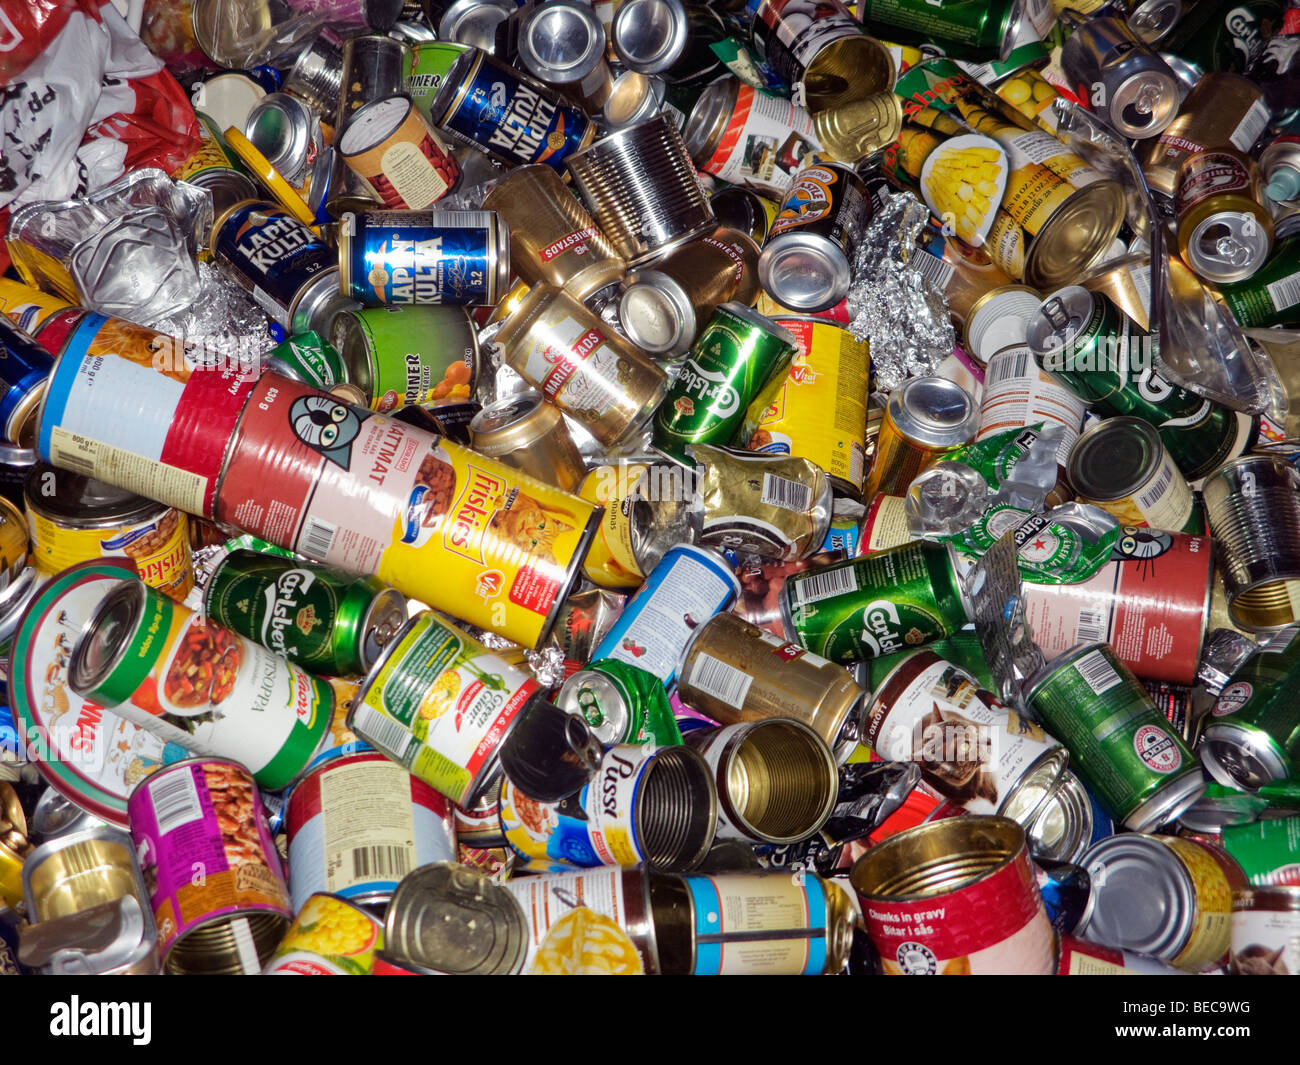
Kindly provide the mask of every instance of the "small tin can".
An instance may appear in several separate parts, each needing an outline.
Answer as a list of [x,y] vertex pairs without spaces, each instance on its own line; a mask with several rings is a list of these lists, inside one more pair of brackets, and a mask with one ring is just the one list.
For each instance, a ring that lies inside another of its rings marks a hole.
[[336,127],[341,132],[358,110],[369,104],[391,98],[403,92],[403,72],[408,48],[402,41],[390,36],[373,34],[347,38],[343,43],[339,87],[339,101]]
[[907,380],[890,394],[875,447],[875,452],[863,495],[869,501],[878,494],[903,495],[917,475],[957,447],[970,442],[975,437],[979,423],[979,408],[970,393],[959,384],[940,377],[915,377]]
[[1080,502],[1093,504],[1111,513],[1125,526],[1189,532],[1201,528],[1201,518],[1187,482],[1166,451],[1157,430],[1141,418],[1111,417],[1099,422],[1078,438],[1070,453],[1066,475]]
[[1231,147],[1217,147],[1187,155],[1177,170],[1174,206],[1179,252],[1183,260],[1201,279],[1215,283],[1235,282],[1249,278],[1265,263],[1272,249],[1274,231],[1259,165],[1248,155]]
[[337,258],[332,248],[290,212],[264,201],[248,200],[235,204],[213,223],[212,238],[215,259],[273,321],[290,334],[311,330],[326,334],[332,314],[351,303],[339,294]]
[[1094,16],[1076,26],[1061,51],[1060,64],[1068,83],[1082,100],[1100,99],[1110,126],[1125,137],[1139,139],[1155,137],[1170,125],[1178,111],[1182,96],[1177,77],[1160,56],[1146,46],[1120,17]]
[[739,593],[739,583],[729,563],[715,550],[681,543],[667,551],[636,594],[627,603],[617,621],[593,651],[592,660],[615,658],[658,676],[666,686],[673,681],[692,631],[716,614],[727,609]]
[[383,925],[378,919],[355,903],[335,894],[320,892],[311,895],[295,907],[297,914],[263,970],[263,975],[371,975],[374,970],[375,953],[383,947]]
[[759,261],[759,276],[765,290],[778,302],[798,312],[820,311],[836,305],[847,293],[857,247],[872,216],[879,211],[886,193],[885,180],[877,176],[863,180],[850,166],[814,160],[806,164],[793,176],[766,238]]
[[480,150],[509,166],[542,162],[558,171],[570,157],[592,143],[598,128],[581,109],[562,102],[558,96],[530,81],[500,59],[474,47],[455,59],[429,109],[433,125],[462,145]]
[[811,569],[789,576],[781,593],[781,610],[787,629],[801,646],[835,663],[846,664],[897,652],[949,636],[968,622],[968,603],[957,569],[955,553],[950,545],[916,541],[866,556]]
[[1110,815],[1133,832],[1143,832],[1174,819],[1204,793],[1206,786],[1195,758],[1159,712],[1144,688],[1106,643],[1084,644],[1049,662],[1025,684],[1025,703],[1070,750],[1072,767]]
[[1204,765],[1218,782],[1226,786],[1253,791],[1272,781],[1294,777],[1300,767],[1300,709],[1296,705],[1292,686],[1300,659],[1300,643],[1293,629],[1282,643],[1276,637],[1237,668],[1219,694],[1208,719],[1204,722],[1197,750]]
[[604,446],[613,448],[643,428],[663,399],[668,386],[665,372],[566,291],[541,282],[532,289],[498,332],[497,342],[505,351],[505,362],[562,412],[568,414]]
[[987,289],[969,308],[965,322],[964,343],[967,352],[986,367],[996,353],[1009,346],[1023,345],[1026,339],[1028,324],[1042,302],[1042,296],[1037,290],[1024,285],[1002,285]]
[[435,861],[454,861],[456,853],[455,822],[451,803],[447,798],[379,752],[363,749],[351,752],[345,747],[322,756],[294,787],[289,796],[285,820],[288,841],[289,883],[292,906],[301,911],[313,894],[328,893],[358,904],[386,902],[409,871]]
[[26,523],[30,536],[33,562],[39,572],[49,577],[80,561],[104,557],[127,557],[134,562],[143,581],[181,602],[194,586],[194,572],[189,540],[189,517],[185,513],[85,476],[38,463],[29,474],[25,490]]
[[678,679],[678,698],[693,709],[724,725],[775,719],[795,720],[813,729],[826,745],[837,752],[857,744],[864,705],[864,691],[843,668],[767,632],[733,613],[721,613],[697,628],[683,652]]
[[413,211],[377,211],[345,216],[339,232],[339,291],[373,307],[412,304],[453,304],[480,306],[496,304],[509,282],[510,234],[502,218],[490,211]]
[[684,746],[620,745],[606,751],[593,779],[575,794],[554,804],[533,800],[507,780],[502,783],[500,817],[506,840],[528,869],[553,873],[573,866],[588,867],[603,865],[630,867],[644,864],[653,871],[688,871],[701,863],[712,844],[719,815],[719,799],[710,767],[697,751]]
[[284,78],[282,87],[284,91],[301,99],[328,123],[332,124],[339,111],[343,69],[343,38],[327,24],[307,43],[301,48]]
[[387,208],[422,210],[444,196],[456,185],[460,175],[460,166],[408,96],[398,95],[366,104],[351,115],[337,140],[337,150],[346,164]]
[[469,423],[471,446],[477,451],[569,492],[577,492],[586,476],[586,468],[581,454],[558,409],[544,401],[541,395],[530,390],[497,401],[482,408]]
[[888,975],[1051,974],[1055,961],[1052,929],[1031,868],[1025,832],[1015,821],[999,817],[954,817],[911,828],[870,848],[853,866],[850,880],[860,899],[866,929]]
[[[165,973],[174,974],[259,974],[288,927],[292,915],[281,863],[268,830],[257,785],[242,765],[232,761],[193,758],[170,765],[136,787],[128,804],[131,834],[150,893]],[[197,863],[204,876],[195,877]]]
[[321,566],[239,549],[220,560],[204,588],[204,611],[213,621],[320,675],[331,676],[365,675],[374,664],[382,650],[407,620],[407,599],[375,578],[350,578]]
[[1233,888],[1245,886],[1244,878],[1229,859],[1190,839],[1133,832],[1110,837],[1092,846],[1079,862],[1091,879],[1091,893],[1077,929],[1080,935],[1104,945],[1146,953],[1187,971],[1198,972],[1222,959],[1229,950]]
[[1247,887],[1233,890],[1230,939],[1231,949],[1230,971],[1237,975],[1300,975],[1300,887]]
[[346,368],[345,381],[360,390],[365,405],[383,413],[408,406],[436,407],[470,400],[480,364],[477,339],[472,320],[463,307],[422,304],[392,307],[373,307],[340,311],[332,321],[331,338]]
[[308,332],[288,337],[269,352],[264,359],[263,368],[323,390],[329,390],[348,381],[348,371],[340,354],[330,343],[315,332]]
[[[595,263],[617,258],[613,247],[555,170],[544,164],[531,164],[513,169],[497,183],[483,200],[483,210],[496,213],[508,229],[509,236],[507,262],[521,280],[530,285],[543,281],[563,288],[578,273]],[[497,291],[504,292],[507,279],[502,279]]]
[[717,838],[776,844],[794,843],[809,838],[821,828],[833,811],[838,791],[838,776],[835,758],[824,739],[808,726],[797,720],[775,718],[710,728],[693,729],[685,734],[685,744],[701,754],[713,773],[718,797]]
[[0,317],[0,390],[0,437],[20,448],[32,448],[36,439],[36,417],[54,362],[50,352],[7,317]]
[[789,331],[743,304],[731,301],[718,307],[697,339],[686,362],[679,371],[654,417],[654,440],[656,447],[678,460],[685,460],[685,447],[694,443],[746,444],[788,372],[798,347],[795,338]]
[[72,648],[68,668],[68,687],[171,742],[204,755],[237,758],[267,789],[278,790],[298,777],[328,730],[335,705],[331,687],[248,640],[203,619],[137,580],[125,579],[105,595]]
[[613,78],[606,56],[606,34],[600,18],[590,5],[572,0],[554,0],[529,12],[520,22],[518,38],[519,60],[528,72],[547,85],[564,86],[589,114],[597,112],[610,95]]

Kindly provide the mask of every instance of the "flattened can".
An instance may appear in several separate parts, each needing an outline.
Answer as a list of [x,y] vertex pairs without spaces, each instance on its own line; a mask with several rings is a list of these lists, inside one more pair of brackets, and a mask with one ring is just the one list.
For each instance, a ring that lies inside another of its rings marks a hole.
[[71,650],[67,683],[74,692],[109,708],[165,740],[202,755],[238,758],[270,791],[285,787],[303,770],[331,725],[335,698],[329,685],[263,648],[199,616],[135,579],[126,579],[104,596]]
[[348,381],[348,373],[341,356],[330,343],[315,332],[310,331],[288,337],[269,352],[264,361],[263,368],[327,391]]
[[1237,975],[1300,975],[1300,887],[1240,887],[1233,892],[1230,938],[1231,972]]
[[949,636],[968,622],[968,608],[951,545],[919,541],[789,576],[781,595],[781,606],[787,629],[801,646],[831,661],[844,664],[893,653]]
[[785,380],[767,408],[747,446],[752,451],[806,458],[825,470],[839,493],[860,498],[866,470],[865,429],[871,359],[867,342],[856,339],[847,329],[818,319],[802,318],[775,318],[775,322],[794,336],[798,349]]
[[455,861],[456,839],[452,803],[444,796],[380,752],[365,750],[350,752],[343,748],[333,757],[323,758],[301,778],[289,795],[285,820],[288,839],[289,887],[294,910],[301,910],[311,895],[325,892],[359,903],[386,902],[408,871],[435,861]]
[[54,360],[48,350],[6,317],[0,316],[0,398],[0,437],[23,449],[33,447],[36,436],[36,414],[48,379],[54,365]]
[[290,923],[292,913],[281,864],[267,826],[258,788],[243,766],[230,760],[189,759],[164,768],[135,788],[128,802],[131,833],[151,897],[165,973],[174,974],[259,974]]
[[297,914],[263,971],[263,975],[370,975],[374,972],[375,953],[383,947],[383,925],[379,920],[358,905],[336,894],[320,892],[293,906]]
[[408,304],[455,304],[471,306],[495,305],[508,286],[510,263],[509,231],[501,217],[492,211],[440,211],[394,210],[345,215],[339,233],[339,290],[369,306],[390,306]]
[[849,878],[859,897],[867,931],[888,975],[1050,974],[1055,968],[1053,932],[1031,867],[1024,830],[1016,822],[1000,817],[953,817],[912,828],[873,846],[854,865]]
[[1133,832],[1143,832],[1174,819],[1206,791],[1198,762],[1152,702],[1146,690],[1106,643],[1083,644],[1051,661],[1025,683],[1025,702],[1069,749],[1072,769],[1095,795],[1105,811]]

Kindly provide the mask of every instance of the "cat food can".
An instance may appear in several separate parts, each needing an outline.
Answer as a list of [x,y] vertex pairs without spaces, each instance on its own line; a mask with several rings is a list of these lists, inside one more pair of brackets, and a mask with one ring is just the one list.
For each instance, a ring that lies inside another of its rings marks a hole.
[[32,448],[36,435],[36,414],[54,361],[48,350],[6,317],[0,316],[0,424],[0,437],[22,448]]
[[331,687],[262,647],[189,611],[136,579],[126,579],[104,597],[72,647],[67,682],[73,691],[121,714],[165,740],[205,756],[235,758],[271,791],[283,788],[301,773],[329,729],[335,703]]
[[354,902],[337,895],[322,892],[313,894],[300,905],[295,905],[297,915],[262,972],[266,975],[370,975],[375,971],[375,953],[383,947],[383,923]]
[[126,557],[133,560],[143,581],[181,602],[195,585],[189,537],[189,519],[186,513],[85,476],[38,463],[29,475],[24,491],[33,562],[42,575],[53,575],[78,562],[101,557]]
[[1300,887],[1248,887],[1235,889],[1233,893],[1230,937],[1231,973],[1239,975],[1300,975]]
[[136,787],[127,803],[131,834],[151,897],[166,974],[259,974],[288,927],[292,916],[281,864],[262,811],[260,791],[245,768],[234,761],[194,758],[170,765]]
[[1102,945],[1063,934],[1058,940],[1058,954],[1057,975],[1187,975],[1181,971],[1149,955]]
[[1025,581],[1022,586],[1026,615],[1034,641],[1047,657],[1059,656],[1080,643],[1106,641],[1120,660],[1142,679],[1189,685],[1194,684],[1212,601],[1214,566],[1210,538],[1123,525],[1110,558],[1094,576],[1082,582],[1048,585]]
[[71,330],[52,374],[39,416],[38,447],[43,460],[195,515],[212,518],[216,484],[231,435],[254,381],[236,364],[193,372],[185,362],[180,341],[164,338],[165,346],[152,346],[162,335],[99,315],[87,315]]
[[723,556],[711,549],[683,543],[670,548],[626,605],[615,624],[592,653],[592,661],[613,658],[650,672],[668,685],[676,678],[678,666],[692,631],[717,614],[727,609],[739,594],[740,588],[736,575]]
[[870,848],[854,865],[849,879],[859,895],[866,929],[888,975],[1048,975],[1055,970],[1053,931],[1030,864],[1025,834],[1019,823],[1003,817],[949,817],[904,831]]
[[391,209],[423,209],[445,196],[460,178],[459,165],[408,96],[400,95],[366,104],[349,117],[337,140],[337,149],[343,160],[385,206]]
[[443,438],[373,412],[347,405],[330,395],[268,372],[260,379],[246,407],[221,481],[218,508],[221,521],[347,573],[375,575],[410,597],[532,648],[544,639],[569,588],[577,579],[584,554],[599,522],[600,508]]
[[367,750],[348,752],[345,748],[311,767],[290,793],[286,818],[291,902],[300,911],[314,893],[327,893],[359,903],[386,902],[406,872],[435,861],[454,861],[457,853],[453,806],[447,798],[383,754]]
[[369,211],[344,216],[339,232],[339,291],[369,306],[393,306],[413,304],[495,305],[508,288],[510,273],[510,232],[503,218],[493,211]]

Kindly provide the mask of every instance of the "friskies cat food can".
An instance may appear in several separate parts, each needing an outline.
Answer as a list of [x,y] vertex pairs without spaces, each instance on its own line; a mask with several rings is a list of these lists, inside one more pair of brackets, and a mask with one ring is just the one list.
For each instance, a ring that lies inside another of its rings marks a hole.
[[231,447],[218,495],[219,520],[344,572],[376,575],[406,595],[531,648],[542,642],[577,575],[600,518],[601,508],[426,431],[339,401],[337,397],[269,372],[254,387]]

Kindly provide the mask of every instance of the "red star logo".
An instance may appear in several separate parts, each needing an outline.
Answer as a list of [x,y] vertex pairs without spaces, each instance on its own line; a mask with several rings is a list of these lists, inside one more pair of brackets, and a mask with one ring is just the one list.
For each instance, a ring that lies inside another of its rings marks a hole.
[[1046,549],[1046,544],[1044,540],[1040,538],[1034,541],[1034,545],[1035,549],[1041,551]]

